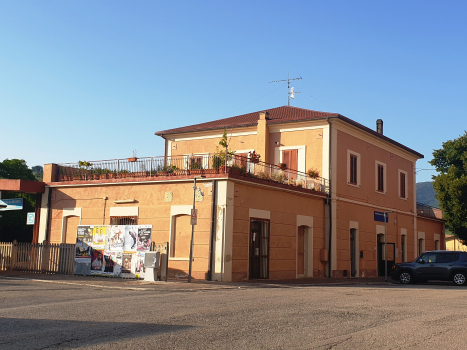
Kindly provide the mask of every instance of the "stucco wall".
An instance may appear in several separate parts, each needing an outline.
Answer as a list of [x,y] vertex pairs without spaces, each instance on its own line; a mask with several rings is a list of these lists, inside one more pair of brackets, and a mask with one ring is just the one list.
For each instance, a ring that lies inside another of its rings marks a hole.
[[[81,225],[94,225],[109,224],[110,208],[139,207],[138,225],[153,225],[153,233],[152,237],[154,242],[169,242],[170,236],[171,208],[176,205],[192,206],[193,196],[193,181],[172,183],[143,184],[100,186],[67,187],[53,188],[52,196],[50,233],[49,238],[52,243],[60,243],[62,235],[63,208],[82,208]],[[205,194],[203,202],[195,202],[198,210],[198,224],[195,228],[193,274],[193,278],[205,279],[208,267],[211,215],[211,187],[204,187],[204,183],[210,186],[211,182],[197,182]],[[169,259],[169,274],[182,276],[186,275],[188,268],[188,259],[181,260]],[[113,201],[123,199],[136,199],[135,203],[117,204]],[[74,243],[76,239],[76,231],[66,237],[66,243]],[[173,202],[164,202],[165,192],[173,192]],[[109,197],[105,201],[103,197]]]
[[297,215],[313,217],[313,276],[324,276],[324,264],[319,259],[321,249],[325,247],[324,236],[324,199],[277,190],[235,183],[235,196],[232,255],[232,280],[237,281],[248,279],[249,265],[249,243],[250,221],[250,209],[256,209],[270,212],[270,240],[269,263],[269,279],[296,279],[297,247]]
[[[396,208],[403,211],[409,212],[413,212],[414,208],[414,164],[412,161],[402,157],[392,152],[389,148],[385,149],[365,140],[360,139],[338,129],[337,134],[337,177],[336,190],[339,196],[364,202],[387,208]],[[348,150],[360,154],[360,185],[356,186],[348,184],[347,170],[348,168]],[[386,193],[376,192],[376,161],[386,164]],[[409,199],[399,199],[399,169],[407,172],[407,185],[406,192]]]

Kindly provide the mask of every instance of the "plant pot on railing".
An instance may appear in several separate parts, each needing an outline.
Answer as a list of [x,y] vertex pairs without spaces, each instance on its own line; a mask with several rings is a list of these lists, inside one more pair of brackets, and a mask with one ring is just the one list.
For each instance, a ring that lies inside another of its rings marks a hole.
[[126,159],[128,160],[126,161],[131,162],[136,162],[138,158],[136,157],[131,157]]
[[279,169],[282,170],[286,170],[287,168],[287,164],[285,163],[279,163],[278,166]]

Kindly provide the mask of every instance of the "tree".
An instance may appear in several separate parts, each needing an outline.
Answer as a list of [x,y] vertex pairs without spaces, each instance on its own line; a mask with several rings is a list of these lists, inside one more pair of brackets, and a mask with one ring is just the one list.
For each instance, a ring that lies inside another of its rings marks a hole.
[[[15,239],[20,242],[31,242],[33,225],[26,225],[27,212],[33,212],[35,208],[35,203],[36,199],[34,195],[19,193],[2,191],[2,199],[19,198],[23,198],[23,210],[1,211],[0,226],[0,242],[7,242]],[[15,159],[6,159],[2,162],[0,162],[0,179],[19,179],[37,181],[32,170],[28,168],[25,160]]]
[[39,165],[31,167],[31,169],[37,181],[42,181],[43,179],[43,167]]
[[0,162],[0,178],[7,179],[20,179],[36,181],[36,179],[32,170],[28,168],[25,160],[15,159],[6,159],[2,162]]
[[434,181],[433,186],[436,192],[436,197],[440,203],[440,206],[443,211],[443,217],[446,221],[447,227],[448,225],[465,245],[467,242],[467,132],[455,139],[443,143],[441,149],[434,150],[433,154],[433,158],[429,163],[434,166],[439,174],[432,177]]

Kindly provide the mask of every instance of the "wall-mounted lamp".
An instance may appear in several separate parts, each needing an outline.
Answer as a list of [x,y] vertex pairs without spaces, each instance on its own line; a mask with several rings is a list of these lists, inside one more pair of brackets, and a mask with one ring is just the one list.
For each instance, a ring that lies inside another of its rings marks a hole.
[[273,142],[275,143],[275,145],[279,146],[280,144],[280,142],[278,141]]

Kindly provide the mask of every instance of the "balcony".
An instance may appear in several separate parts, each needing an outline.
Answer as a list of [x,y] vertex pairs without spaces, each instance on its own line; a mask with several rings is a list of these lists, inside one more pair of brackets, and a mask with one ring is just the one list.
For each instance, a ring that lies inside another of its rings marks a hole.
[[205,154],[199,155],[164,157],[153,157],[120,159],[60,164],[56,168],[55,178],[57,182],[83,181],[87,182],[107,180],[111,182],[120,179],[150,179],[161,178],[170,179],[176,176],[183,177],[197,175],[209,175],[222,174],[239,178],[247,178],[257,181],[273,183],[316,191],[328,193],[329,189],[328,180],[320,177],[310,177],[305,173],[272,164],[252,160],[246,157],[233,155],[226,158],[223,154]]

